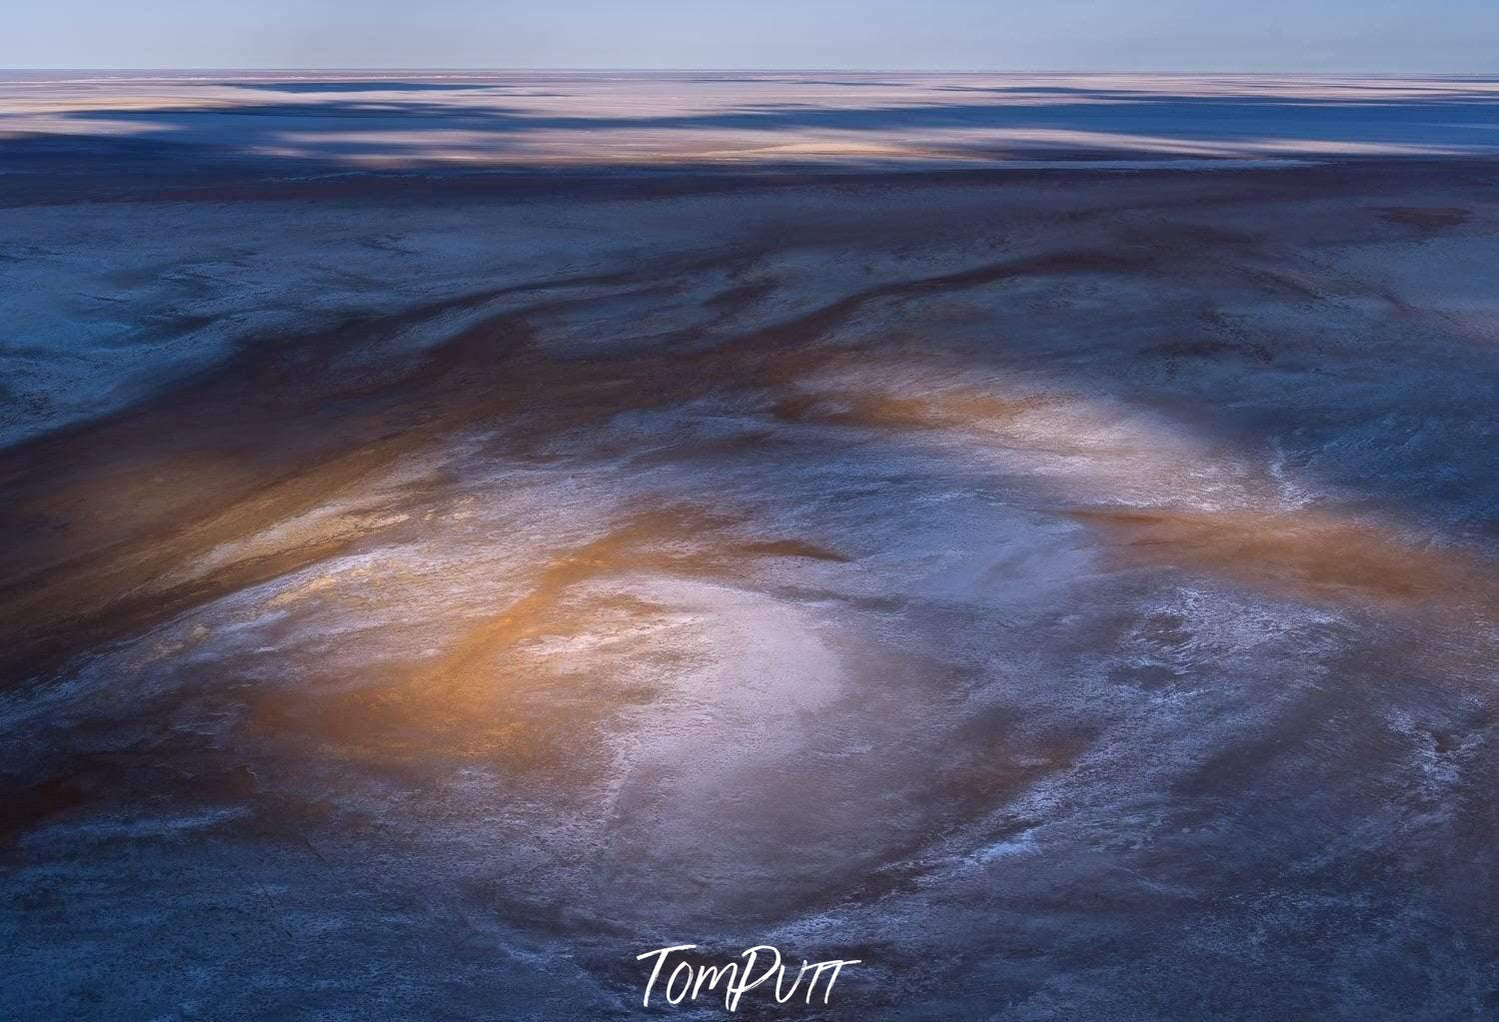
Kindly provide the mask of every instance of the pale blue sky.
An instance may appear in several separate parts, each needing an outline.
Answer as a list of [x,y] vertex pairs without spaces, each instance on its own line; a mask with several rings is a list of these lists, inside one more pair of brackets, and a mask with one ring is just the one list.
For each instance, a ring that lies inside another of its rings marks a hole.
[[1026,2],[952,0],[761,0],[728,3],[709,0],[242,0],[0,0],[0,67],[355,67],[910,68],[996,70],[1499,71],[1499,0],[1237,0],[1037,0]]

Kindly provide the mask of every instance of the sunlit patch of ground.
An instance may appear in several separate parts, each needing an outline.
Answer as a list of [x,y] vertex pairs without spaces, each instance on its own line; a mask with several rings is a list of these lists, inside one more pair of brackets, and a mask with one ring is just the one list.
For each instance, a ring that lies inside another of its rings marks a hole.
[[1393,530],[1314,512],[1296,511],[1283,513],[1162,511],[1143,508],[1117,511],[1081,510],[1073,513],[1082,521],[1096,525],[1115,537],[1130,558],[1193,570],[1205,570],[1297,596],[1334,600],[1363,596],[1403,601],[1467,601],[1495,594],[1492,567],[1486,579],[1477,575],[1472,553],[1418,548]]

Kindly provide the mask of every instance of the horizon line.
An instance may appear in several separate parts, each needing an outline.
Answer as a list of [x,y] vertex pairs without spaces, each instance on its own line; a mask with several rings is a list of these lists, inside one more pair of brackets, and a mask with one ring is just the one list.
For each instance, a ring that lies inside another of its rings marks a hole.
[[607,66],[599,65],[553,66],[374,65],[220,65],[124,66],[84,65],[76,66],[0,66],[0,72],[255,72],[278,73],[301,72],[351,72],[406,73],[427,71],[473,73],[621,73],[644,74],[731,73],[904,74],[949,74],[968,75],[991,74],[1085,75],[1202,75],[1213,74],[1258,76],[1299,75],[1322,77],[1345,75],[1375,75],[1393,77],[1499,77],[1499,69],[1487,71],[1431,71],[1360,69],[1326,70],[1200,68],[1196,69],[1040,68],[839,67],[776,66],[742,67],[718,66]]

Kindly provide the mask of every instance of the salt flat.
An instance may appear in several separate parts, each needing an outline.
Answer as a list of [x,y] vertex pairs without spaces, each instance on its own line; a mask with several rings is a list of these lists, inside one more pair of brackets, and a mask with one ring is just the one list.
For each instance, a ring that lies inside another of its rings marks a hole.
[[1347,76],[715,72],[192,72],[13,72],[0,74],[0,136],[133,141],[234,149],[245,155],[294,157],[350,166],[661,166],[800,164],[858,166],[991,166],[1038,159],[1133,160],[1492,154],[1498,145],[1494,112],[1499,79],[1477,76]]
[[1477,79],[991,76],[341,74],[10,75],[0,89],[0,294],[7,310],[0,466],[0,771],[6,787],[0,1006],[22,1018],[625,1018],[638,1011],[640,952],[695,941],[715,957],[768,942],[801,959],[861,958],[813,1019],[1458,1019],[1499,1011],[1496,668],[1499,664],[1499,324],[1494,82]]

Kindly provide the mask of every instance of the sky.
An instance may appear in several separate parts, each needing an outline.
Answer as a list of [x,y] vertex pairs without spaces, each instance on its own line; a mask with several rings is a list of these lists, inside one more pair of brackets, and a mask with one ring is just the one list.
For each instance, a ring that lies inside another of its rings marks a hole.
[[698,0],[197,0],[0,0],[0,68],[297,68],[301,67],[630,68],[731,68],[1001,70],[1499,72],[1499,0],[1235,0],[1031,0],[751,0],[745,3]]

